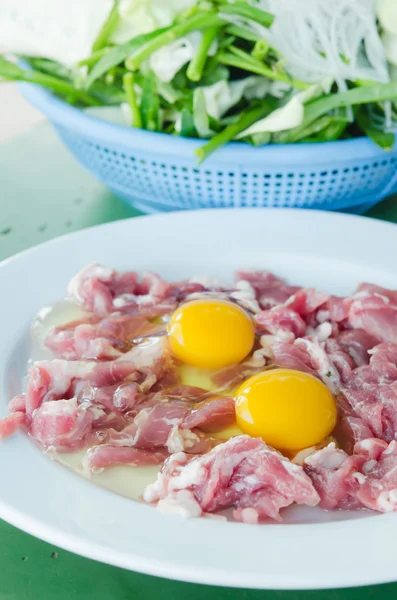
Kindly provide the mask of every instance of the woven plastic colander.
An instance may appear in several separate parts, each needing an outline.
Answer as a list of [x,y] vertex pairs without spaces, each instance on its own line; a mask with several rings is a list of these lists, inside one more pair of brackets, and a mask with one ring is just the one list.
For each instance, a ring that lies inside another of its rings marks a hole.
[[48,92],[30,84],[21,84],[21,93],[53,123],[63,141],[81,164],[90,171],[118,196],[146,212],[217,207],[291,207],[362,212],[385,197],[397,191],[397,143],[391,152],[383,151],[367,138],[362,138],[325,143],[278,145],[252,147],[243,143],[230,143],[215,153],[199,167],[194,151],[203,141],[132,129],[94,118],[58,99]]

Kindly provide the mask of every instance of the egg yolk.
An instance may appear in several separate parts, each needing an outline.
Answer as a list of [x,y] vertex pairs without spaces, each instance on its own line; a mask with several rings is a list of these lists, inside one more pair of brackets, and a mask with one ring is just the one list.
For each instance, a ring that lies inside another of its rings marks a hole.
[[280,450],[300,450],[318,443],[331,433],[336,423],[337,411],[335,401],[328,389],[323,383],[314,377],[305,373],[289,369],[275,369],[257,374],[244,382],[238,389],[236,393],[236,422],[243,432],[255,437],[260,437],[271,446]]
[[190,365],[205,369],[218,369],[241,362],[250,352],[254,344],[255,332],[253,321],[243,309],[231,302],[214,299],[206,299],[202,300],[194,300],[181,305],[173,314],[169,324],[168,331],[171,349],[175,356],[183,362]]

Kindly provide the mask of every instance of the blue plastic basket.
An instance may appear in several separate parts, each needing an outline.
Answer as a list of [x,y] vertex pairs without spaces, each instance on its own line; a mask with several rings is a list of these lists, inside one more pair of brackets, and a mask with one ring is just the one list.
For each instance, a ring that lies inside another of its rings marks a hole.
[[278,145],[252,147],[243,143],[230,143],[215,153],[199,167],[194,152],[202,141],[123,127],[92,117],[58,99],[42,88],[29,84],[21,84],[21,90],[25,97],[53,123],[63,141],[81,164],[90,171],[118,196],[146,212],[150,212],[217,207],[295,207],[328,210],[348,210],[352,212],[362,212],[385,197],[397,191],[397,143],[392,152],[385,152],[367,138],[362,138],[325,143]]

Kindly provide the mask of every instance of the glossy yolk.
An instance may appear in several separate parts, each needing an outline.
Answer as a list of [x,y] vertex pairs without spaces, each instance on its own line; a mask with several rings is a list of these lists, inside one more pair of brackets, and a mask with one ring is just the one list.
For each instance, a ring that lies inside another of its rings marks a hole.
[[214,299],[193,300],[182,305],[174,312],[169,324],[168,330],[171,349],[175,356],[184,363],[205,369],[218,369],[241,362],[249,353],[253,347],[255,336],[254,324],[249,315],[240,307],[230,302]]
[[317,444],[330,434],[336,424],[337,410],[333,396],[322,382],[308,374],[288,369],[274,369],[256,375],[245,381],[238,389],[236,393],[236,418],[237,424],[243,432],[255,437],[260,437],[271,446],[281,450],[299,450]]

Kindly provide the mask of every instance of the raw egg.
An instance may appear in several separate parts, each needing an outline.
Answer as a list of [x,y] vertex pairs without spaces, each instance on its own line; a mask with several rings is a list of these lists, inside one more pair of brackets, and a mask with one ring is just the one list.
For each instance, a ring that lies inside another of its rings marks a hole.
[[254,343],[255,331],[252,319],[242,308],[232,302],[215,299],[203,299],[201,300],[194,300],[181,305],[173,314],[169,324],[168,331],[171,349],[175,356],[184,363],[204,369],[218,369],[241,362],[251,351]]
[[335,401],[327,387],[318,379],[308,374],[290,369],[273,369],[256,375],[245,381],[238,389],[236,393],[236,418],[237,424],[243,432],[255,437],[260,437],[271,446],[280,450],[298,450],[312,446],[320,442],[331,433],[336,423],[337,411]]

